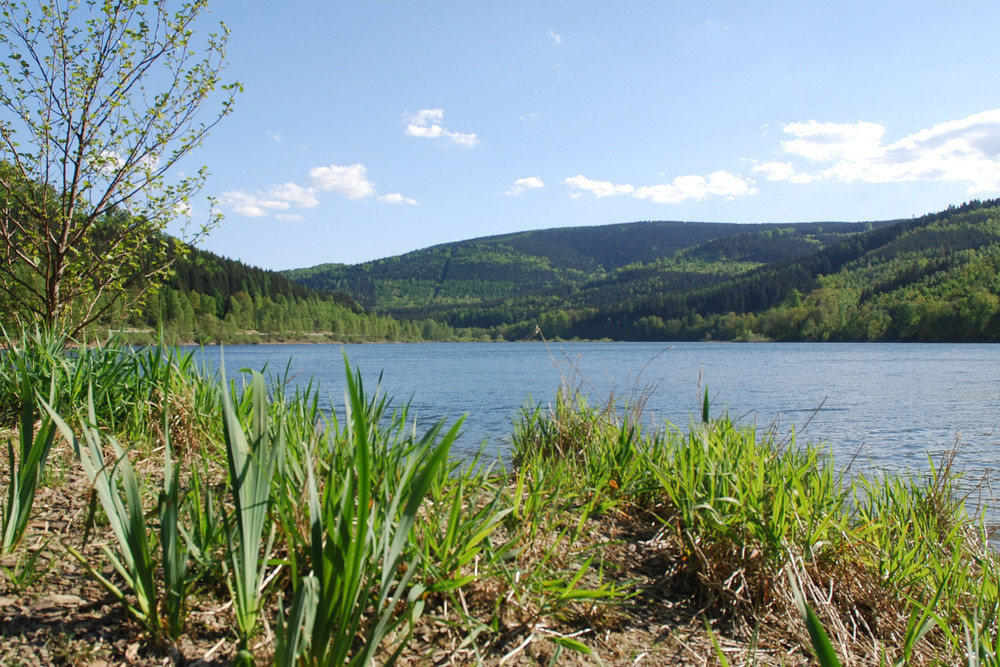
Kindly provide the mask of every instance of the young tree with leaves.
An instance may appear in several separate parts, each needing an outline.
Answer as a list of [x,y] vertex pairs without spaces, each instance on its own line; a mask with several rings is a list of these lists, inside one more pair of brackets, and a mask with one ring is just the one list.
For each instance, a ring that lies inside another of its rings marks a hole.
[[[171,169],[201,143],[211,128],[231,111],[239,83],[222,84],[228,33],[225,26],[198,39],[195,29],[208,9],[206,0],[182,3],[163,0],[52,0],[36,3],[0,0],[0,244],[0,297],[12,318],[21,326],[34,322],[74,335],[108,314],[133,312],[161,284],[184,244],[164,233],[168,224],[181,217],[183,241],[196,242],[220,219],[211,199],[203,222],[192,227],[190,200],[206,182],[206,168],[170,181]],[[199,112],[211,102],[219,105],[206,121]]]

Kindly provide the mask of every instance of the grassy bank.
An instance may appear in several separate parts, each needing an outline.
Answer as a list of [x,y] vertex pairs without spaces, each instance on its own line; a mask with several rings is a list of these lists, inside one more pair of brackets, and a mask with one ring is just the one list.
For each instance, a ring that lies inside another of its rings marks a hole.
[[459,461],[448,456],[461,424],[417,424],[407,408],[382,396],[346,365],[348,381],[343,405],[325,405],[318,387],[293,388],[281,377],[228,369],[228,378],[200,371],[192,355],[169,348],[90,347],[64,352],[64,341],[28,336],[12,343],[0,362],[0,418],[9,430],[0,480],[5,490],[0,511],[0,662],[88,664],[387,664],[815,664],[815,649],[831,664],[997,664],[998,563],[981,527],[967,514],[947,460],[926,477],[841,477],[825,448],[773,439],[708,410],[686,428],[643,426],[642,403],[596,406],[568,387],[545,406],[528,407],[517,421],[510,461]]

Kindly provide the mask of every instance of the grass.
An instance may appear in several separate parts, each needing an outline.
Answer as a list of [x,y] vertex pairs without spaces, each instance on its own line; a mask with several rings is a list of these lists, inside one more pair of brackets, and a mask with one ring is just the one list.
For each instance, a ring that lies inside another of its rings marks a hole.
[[261,373],[254,371],[249,389],[244,392],[241,412],[248,415],[251,424],[247,434],[230,398],[229,391],[224,391],[222,403],[225,441],[233,510],[226,518],[227,562],[231,569],[226,581],[232,595],[240,640],[241,661],[252,663],[249,642],[257,628],[266,573],[275,534],[273,524],[266,542],[262,542],[271,499],[271,489],[279,457],[284,456],[285,428],[281,420],[272,426],[269,422],[269,409],[264,378]]
[[[928,476],[841,476],[829,452],[819,446],[780,441],[701,406],[701,419],[683,429],[645,424],[637,405],[593,404],[568,385],[547,406],[526,407],[516,422],[508,463],[448,458],[462,423],[421,425],[349,369],[343,406],[323,406],[318,387],[290,390],[286,378],[250,371],[229,382],[170,347],[59,350],[64,342],[33,334],[11,342],[0,362],[0,409],[22,444],[8,447],[4,535],[11,534],[0,587],[19,595],[57,583],[61,554],[71,554],[133,622],[122,629],[154,660],[189,661],[209,618],[222,623],[227,632],[207,647],[240,664],[425,664],[442,658],[499,665],[574,661],[670,664],[669,643],[723,664],[797,664],[814,653],[821,664],[997,664],[1000,569],[980,523],[967,514],[950,461],[933,462]],[[75,501],[87,544],[72,537],[31,550],[33,497],[74,478],[80,469],[89,483]],[[647,629],[677,627],[681,615],[700,639],[670,640]],[[47,456],[67,442],[73,457]]]

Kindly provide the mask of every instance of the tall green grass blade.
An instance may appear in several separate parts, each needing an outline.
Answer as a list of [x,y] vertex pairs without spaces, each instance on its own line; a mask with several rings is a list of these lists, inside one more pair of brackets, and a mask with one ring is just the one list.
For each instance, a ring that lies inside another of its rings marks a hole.
[[263,582],[274,537],[273,529],[261,554],[262,540],[270,500],[271,484],[277,464],[277,457],[282,454],[284,429],[280,422],[277,426],[277,439],[273,440],[268,421],[268,405],[266,384],[260,371],[252,371],[250,385],[243,399],[249,396],[252,428],[249,440],[231,401],[228,389],[223,391],[222,402],[224,434],[234,509],[226,534],[228,539],[228,557],[232,572],[227,581],[231,588],[239,632],[241,649],[248,650],[249,640],[257,628],[260,611]]
[[801,588],[797,575],[789,566],[786,570],[787,579],[792,590],[795,603],[804,621],[809,634],[813,650],[821,667],[842,667],[841,663],[820,620],[807,602]]
[[[86,567],[92,576],[125,605],[127,611],[143,624],[154,636],[160,636],[162,629],[159,614],[154,557],[149,541],[139,484],[130,462],[116,439],[109,437],[108,441],[115,459],[106,461],[101,435],[93,424],[96,419],[93,398],[90,392],[88,399],[88,411],[89,423],[81,427],[85,442],[81,444],[66,422],[45,402],[45,408],[64,436],[72,445],[97,494],[118,543],[117,553],[105,547],[104,552],[136,597],[136,606],[127,602],[122,591],[105,577],[75,550],[70,548],[70,552]],[[124,500],[119,489],[124,492]]]
[[320,597],[319,582],[314,576],[310,575],[303,579],[295,595],[290,612],[279,619],[276,634],[275,654],[273,664],[278,667],[292,667],[298,663],[308,649],[312,638],[310,632],[314,623]]
[[[21,405],[19,425],[19,450],[16,456],[13,445],[7,441],[9,482],[6,501],[0,515],[0,527],[2,531],[0,542],[0,554],[11,554],[20,543],[25,533],[38,488],[41,483],[45,465],[53,444],[56,431],[55,425],[50,417],[43,415],[38,432],[33,429],[37,410],[36,397],[30,376],[25,369],[21,374]],[[50,381],[49,401],[55,402],[56,379]]]
[[[440,425],[432,429],[419,443],[397,439],[402,433],[399,414],[385,429],[379,424],[387,404],[377,396],[368,402],[360,375],[352,373],[345,357],[346,380],[346,419],[342,428],[335,422],[334,442],[340,443],[321,492],[314,470],[313,455],[306,451],[310,533],[310,558],[318,590],[315,596],[317,610],[308,629],[309,649],[301,661],[308,664],[369,665],[382,650],[385,638],[395,633],[397,644],[380,657],[380,664],[393,664],[400,654],[413,622],[422,610],[422,586],[410,585],[418,566],[410,538],[421,505],[444,466],[459,427],[458,423],[440,438]],[[314,595],[299,588],[297,601]],[[410,624],[401,636],[397,631],[404,622]],[[366,618],[369,605],[374,613]]]
[[180,518],[180,468],[173,463],[168,414],[164,411],[164,486],[159,500],[160,540],[163,555],[162,562],[165,594],[164,603],[169,637],[175,641],[180,637],[185,624],[188,578],[188,551],[181,543]]
[[722,648],[717,636],[713,630],[710,623],[706,617],[704,623],[707,633],[711,641],[716,656],[720,663],[721,667],[730,667],[730,663]]
[[841,667],[841,663],[819,619],[810,606],[805,604],[805,621],[816,657],[822,667]]

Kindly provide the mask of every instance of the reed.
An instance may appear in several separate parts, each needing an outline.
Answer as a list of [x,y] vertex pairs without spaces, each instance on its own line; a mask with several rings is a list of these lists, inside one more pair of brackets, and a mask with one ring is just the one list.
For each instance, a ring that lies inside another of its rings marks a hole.
[[[55,436],[55,424],[46,414],[41,420],[39,428],[35,431],[35,418],[38,410],[35,392],[27,369],[22,369],[20,380],[20,395],[21,405],[19,425],[19,446],[16,453],[13,444],[8,440],[7,446],[8,462],[8,485],[6,499],[0,508],[0,529],[2,537],[0,541],[0,554],[11,554],[18,548],[24,536],[35,499]],[[56,383],[55,378],[50,382],[49,401],[55,403]]]
[[105,513],[118,545],[117,552],[106,546],[101,549],[136,598],[134,604],[127,594],[69,543],[63,544],[68,552],[80,562],[90,575],[121,603],[127,612],[138,621],[155,637],[160,637],[163,629],[161,622],[157,589],[156,562],[143,506],[141,489],[133,468],[122,447],[114,437],[106,438],[113,457],[109,461],[104,454],[104,441],[100,432],[93,424],[96,420],[93,398],[88,401],[88,423],[81,426],[83,443],[76,437],[72,428],[51,407],[46,406],[51,417],[65,438],[71,445],[92,484],[95,493]]
[[911,664],[918,655],[946,661],[962,656],[983,655],[962,664],[988,664],[997,643],[998,558],[965,510],[949,460],[930,466],[926,477],[839,475],[830,454],[817,445],[779,442],[770,434],[759,435],[751,425],[736,425],[725,415],[712,418],[706,398],[698,419],[686,430],[669,427],[647,433],[633,415],[606,405],[590,405],[581,395],[563,390],[551,408],[526,410],[515,430],[513,512],[508,519],[528,520],[526,540],[536,544],[543,531],[532,525],[531,515],[570,545],[573,532],[561,532],[554,514],[569,512],[580,520],[610,512],[642,520],[655,516],[677,553],[672,578],[698,592],[702,608],[752,627],[795,610],[798,600],[784,573],[793,562],[801,580],[823,582],[812,586],[811,602],[822,614],[804,618],[804,642],[823,649],[811,636],[821,616],[843,655],[881,654],[887,664]]
[[[311,464],[307,465],[311,572],[298,583],[290,614],[281,623],[284,639],[279,643],[276,661],[281,664],[371,664],[386,639],[404,625],[410,629],[423,608],[423,586],[410,583],[418,569],[417,558],[409,542],[421,505],[446,461],[460,423],[444,432],[442,423],[432,427],[421,439],[386,437],[380,426],[386,404],[377,395],[368,401],[359,374],[352,375],[347,365],[346,418],[343,424],[334,420],[332,438],[338,449],[321,485]],[[394,647],[386,649],[381,664],[393,664],[405,647],[408,629]],[[401,420],[393,418],[387,432],[396,433]],[[356,649],[356,637],[364,637],[361,647]],[[367,607],[374,609],[373,615],[366,620]]]
[[265,542],[263,536],[270,504],[272,479],[285,446],[285,428],[280,419],[273,427],[269,421],[269,407],[265,379],[259,371],[252,371],[250,384],[239,405],[241,413],[247,415],[249,422],[249,434],[245,432],[228,390],[223,392],[222,407],[229,479],[234,509],[226,518],[227,562],[231,569],[226,581],[230,588],[236,616],[240,646],[239,663],[253,664],[253,657],[250,648],[250,640],[256,631],[261,611],[264,579],[275,536],[273,525]]
[[[161,563],[164,582],[163,606],[166,617],[166,632],[175,643],[180,637],[186,621],[188,587],[190,582],[188,576],[190,549],[182,542],[181,513],[180,467],[174,463],[169,430],[169,426],[165,425],[163,488],[159,495],[158,509],[160,542],[162,549],[162,558]],[[169,424],[169,414],[164,414],[164,421]]]

